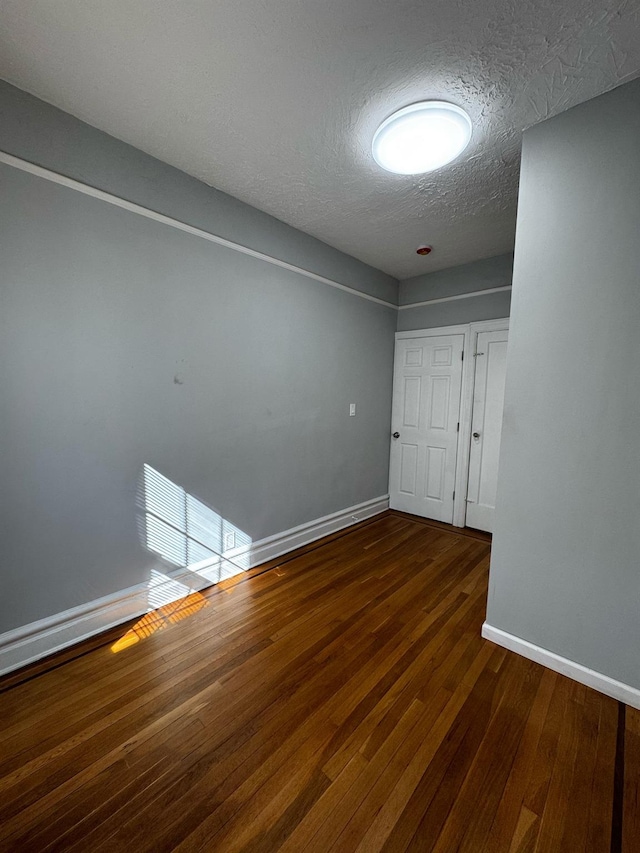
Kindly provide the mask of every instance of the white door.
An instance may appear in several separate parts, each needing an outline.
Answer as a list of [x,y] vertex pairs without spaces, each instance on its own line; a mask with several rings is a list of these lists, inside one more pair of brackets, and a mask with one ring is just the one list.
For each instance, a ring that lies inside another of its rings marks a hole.
[[502,424],[508,331],[480,332],[477,337],[475,360],[475,377],[473,401],[466,516],[466,526],[492,532],[498,473],[498,462]]
[[392,418],[392,435],[390,462],[390,507],[452,524],[461,390],[463,335],[444,335],[398,340],[396,346]]

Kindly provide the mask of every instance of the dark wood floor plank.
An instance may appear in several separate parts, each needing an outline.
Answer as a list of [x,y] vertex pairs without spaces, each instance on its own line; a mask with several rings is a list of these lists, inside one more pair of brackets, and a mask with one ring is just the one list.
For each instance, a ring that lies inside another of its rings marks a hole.
[[[469,851],[486,848],[489,843],[489,833],[504,793],[518,747],[522,739],[526,724],[539,687],[542,675],[540,668],[530,662],[509,657],[500,668],[489,719],[478,743],[473,745],[469,766],[455,800],[447,804],[446,819],[433,847],[437,853],[454,849]],[[421,828],[428,816],[426,814],[408,850],[416,851],[422,842]]]
[[546,670],[543,674],[515,755],[505,790],[492,825],[487,850],[496,853],[500,851],[510,851],[515,842],[516,849],[522,845],[525,835],[529,834],[537,817],[523,805],[526,792],[529,786],[532,770],[535,766],[541,737],[558,676],[550,670]]
[[[395,831],[416,789],[428,768],[455,724],[457,716],[465,706],[478,681],[489,667],[490,661],[503,657],[503,652],[484,643],[452,694],[444,693],[449,697],[444,707],[428,730],[427,736],[411,760],[398,783],[391,792],[357,849],[361,851],[383,849],[390,834]],[[403,839],[408,844],[412,836],[407,823]],[[493,683],[492,671],[484,680]]]
[[[491,537],[391,512],[205,591],[191,615],[115,654],[110,647],[117,635],[111,633],[0,682],[0,851],[93,851],[264,853],[354,853],[417,851],[443,853],[609,852],[618,703],[481,639]],[[626,709],[622,853],[640,850],[640,713]]]
[[625,715],[624,762],[624,794],[622,814],[622,853],[634,853],[640,848],[640,710],[627,707]]

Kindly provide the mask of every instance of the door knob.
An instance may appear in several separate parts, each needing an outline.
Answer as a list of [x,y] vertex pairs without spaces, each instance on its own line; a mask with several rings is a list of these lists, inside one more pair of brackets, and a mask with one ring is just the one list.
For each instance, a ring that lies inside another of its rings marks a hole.
[[478,432],[473,432],[473,434],[472,434],[474,439],[479,439],[480,437],[480,433]]
[[393,433],[393,438],[396,439],[400,437],[400,433],[396,431],[396,432]]

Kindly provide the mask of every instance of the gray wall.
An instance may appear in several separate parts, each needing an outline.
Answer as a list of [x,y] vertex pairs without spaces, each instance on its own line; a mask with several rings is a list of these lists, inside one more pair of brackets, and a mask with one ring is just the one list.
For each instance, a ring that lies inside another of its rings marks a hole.
[[640,81],[635,81],[533,128],[525,133],[518,218],[504,422],[487,621],[493,626],[640,689],[640,543],[639,526],[640,488],[640,393],[637,374],[640,357]]
[[[401,281],[399,287],[399,304],[403,305],[511,285],[512,281],[513,254],[509,253]],[[511,291],[499,292],[400,310],[398,314],[397,330],[401,331],[467,323],[508,317],[510,312]]]
[[[0,632],[145,581],[158,561],[142,547],[137,530],[136,488],[143,463],[150,464],[256,540],[386,493],[395,310],[211,243],[2,164],[0,168],[0,392],[2,400],[0,477],[4,497],[0,519],[2,578]],[[163,211],[182,218],[189,204],[227,226],[226,236],[246,241],[308,267],[387,296],[390,279],[315,242],[272,220],[244,206],[236,208],[238,228],[225,220],[227,199],[178,173],[163,179],[165,167],[122,145],[113,163],[107,155],[121,144],[87,127],[64,147],[65,119],[57,117],[64,128],[52,126],[53,149],[66,158],[64,171],[115,191],[142,181],[127,195],[140,201],[147,174],[155,176],[146,188]],[[11,152],[34,160],[34,142],[25,131],[24,148],[14,145]],[[46,165],[53,165],[44,137],[38,141]],[[357,417],[348,417],[348,403],[357,402]],[[6,138],[7,115],[5,110],[0,127]]]

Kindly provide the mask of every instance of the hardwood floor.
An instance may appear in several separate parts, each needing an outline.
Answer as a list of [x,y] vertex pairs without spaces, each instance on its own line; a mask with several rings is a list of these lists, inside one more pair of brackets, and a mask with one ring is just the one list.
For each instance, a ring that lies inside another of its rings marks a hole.
[[485,538],[390,513],[295,557],[216,587],[183,611],[163,614],[162,629],[130,635],[116,654],[110,645],[94,648],[47,671],[36,670],[22,683],[8,679],[0,696],[0,851],[253,851],[374,853],[480,851],[573,853],[640,850],[640,713],[481,639],[490,545]]

